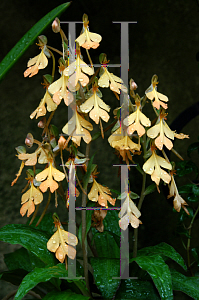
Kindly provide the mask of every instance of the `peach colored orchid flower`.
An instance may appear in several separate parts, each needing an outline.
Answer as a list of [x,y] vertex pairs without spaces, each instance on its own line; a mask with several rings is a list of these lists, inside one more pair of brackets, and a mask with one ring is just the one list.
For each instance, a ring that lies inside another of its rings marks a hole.
[[119,225],[122,230],[126,230],[130,222],[133,228],[138,228],[139,224],[143,224],[142,223],[139,219],[139,218],[141,215],[140,211],[138,209],[134,203],[131,199],[129,195],[129,193],[124,193],[126,194],[126,198],[124,202],[118,215],[120,219],[119,221]]
[[127,132],[130,136],[131,135],[136,131],[140,137],[145,134],[145,128],[139,123],[141,123],[146,127],[147,127],[151,126],[151,122],[140,110],[140,101],[136,101],[136,107],[137,105],[136,111],[131,114],[123,120],[124,125],[128,126]]
[[116,199],[114,199],[110,196],[109,195],[111,194],[110,190],[106,187],[102,186],[101,184],[97,183],[97,182],[93,177],[93,184],[91,189],[88,195],[88,199],[92,201],[97,202],[102,206],[106,206],[107,208],[107,201],[109,201],[112,205],[116,205],[115,204]]
[[76,40],[76,42],[78,42],[80,46],[86,49],[90,49],[91,48],[96,49],[99,45],[99,44],[102,39],[102,37],[98,34],[90,32],[89,29],[88,25],[89,23],[88,19],[83,21],[83,32]]
[[172,168],[171,164],[161,157],[156,154],[155,150],[152,150],[152,156],[144,163],[143,168],[144,172],[151,175],[151,178],[158,186],[161,178],[164,182],[168,184],[171,180],[171,176],[165,171],[160,168],[162,167],[171,170]]
[[112,147],[117,149],[119,148],[121,150],[128,150],[139,151],[141,146],[140,145],[133,142],[127,134],[126,135],[122,135],[121,133],[121,129],[119,127],[108,139],[108,141]]
[[[49,186],[51,193],[53,193],[59,187],[57,182],[55,181],[61,181],[65,178],[65,174],[53,167],[52,162],[51,160],[49,163],[49,167],[45,169],[41,172],[36,175],[35,179],[38,181],[43,181],[40,185],[39,187],[42,192],[46,192]],[[52,179],[54,178],[55,180]]]
[[48,158],[46,153],[42,147],[38,147],[38,148],[35,152],[30,154],[28,153],[20,153],[18,156],[19,159],[22,160],[26,160],[25,165],[28,166],[32,166],[36,164],[37,162],[37,155],[38,157],[38,163],[43,164],[49,163],[48,162]]
[[103,88],[108,87],[109,87],[110,84],[110,89],[115,92],[119,94],[120,94],[120,89],[125,93],[127,93],[127,89],[123,84],[123,80],[120,78],[116,76],[112,73],[109,73],[108,69],[107,69],[106,65],[102,65],[101,69],[102,67],[104,71],[104,72],[101,76],[98,81],[98,85]]
[[89,115],[92,120],[97,124],[98,124],[101,117],[105,122],[109,122],[108,121],[110,117],[108,113],[106,111],[110,112],[110,107],[104,103],[104,101],[98,97],[96,93],[97,89],[93,88],[93,95],[83,103],[80,107],[81,111],[85,113],[87,113],[90,111]]
[[80,51],[78,50],[76,50],[77,56],[76,60],[66,68],[63,72],[64,75],[66,76],[70,76],[69,79],[69,83],[74,87],[76,87],[76,90],[80,88],[77,85],[79,80],[80,82],[83,87],[87,85],[89,82],[89,78],[88,76],[83,73],[85,73],[89,75],[93,75],[94,73],[94,69],[88,66],[80,57]]
[[48,60],[45,54],[44,55],[44,50],[42,49],[41,53],[37,56],[29,60],[27,64],[28,69],[24,72],[24,77],[28,77],[27,76],[31,77],[37,74],[39,70],[40,69],[44,69],[48,64]]
[[180,212],[181,206],[189,216],[189,214],[190,214],[186,207],[184,206],[187,205],[188,205],[184,199],[180,196],[175,182],[174,177],[175,176],[171,175],[171,181],[169,187],[169,196],[168,194],[167,198],[174,197],[173,203],[174,207],[174,209],[178,212]]
[[37,205],[43,201],[43,195],[38,189],[34,187],[33,182],[31,182],[31,186],[29,190],[27,192],[23,194],[21,200],[21,204],[23,204],[20,210],[20,215],[21,213],[22,217],[26,214],[27,211],[27,217],[29,217],[35,210],[35,205]]
[[36,119],[41,116],[47,115],[46,114],[46,110],[45,105],[46,103],[48,112],[54,111],[57,107],[57,104],[53,102],[53,101],[48,91],[46,91],[46,92],[38,107],[36,109],[30,116],[31,120],[32,119],[36,116]]
[[151,86],[145,91],[146,96],[152,101],[155,97],[155,101],[153,101],[153,105],[156,109],[160,109],[160,105],[161,106],[165,109],[167,109],[168,105],[163,102],[168,102],[168,97],[158,92],[157,91],[157,85],[158,83],[155,79],[154,81],[152,80],[153,81]]
[[76,236],[68,232],[63,229],[60,222],[55,223],[57,230],[49,240],[47,243],[47,249],[52,252],[55,252],[55,255],[58,260],[62,263],[64,262],[66,255],[71,259],[74,259],[76,255],[76,249],[71,246],[76,246],[78,242],[78,240]]
[[147,136],[151,138],[156,138],[155,140],[155,144],[158,149],[161,150],[162,150],[164,144],[170,151],[173,147],[173,143],[168,139],[170,139],[174,140],[174,136],[175,137],[180,139],[189,138],[189,136],[182,133],[180,134],[178,134],[171,130],[165,121],[165,114],[160,114],[160,118],[159,123],[150,128],[147,132]]
[[69,84],[68,79],[68,77],[63,74],[65,73],[62,73],[61,77],[50,85],[48,89],[48,90],[52,95],[53,93],[53,100],[58,106],[63,98],[65,103],[68,106],[74,99],[73,94],[68,90],[68,86],[73,93],[75,90],[73,86]]
[[174,131],[172,131],[166,123],[164,119],[165,115],[164,114],[160,114],[160,119],[159,123],[150,128],[147,132],[147,136],[151,138],[156,138],[155,141],[155,145],[156,145],[158,149],[162,150],[164,144],[170,151],[173,147],[173,143],[168,139],[170,139],[174,140]]
[[69,121],[62,129],[62,131],[66,134],[70,136],[72,136],[72,141],[78,145],[79,147],[80,145],[81,138],[88,144],[91,140],[92,139],[90,134],[86,129],[90,130],[91,132],[93,129],[93,127],[91,123],[90,123],[86,120],[85,120],[76,110],[73,116]]

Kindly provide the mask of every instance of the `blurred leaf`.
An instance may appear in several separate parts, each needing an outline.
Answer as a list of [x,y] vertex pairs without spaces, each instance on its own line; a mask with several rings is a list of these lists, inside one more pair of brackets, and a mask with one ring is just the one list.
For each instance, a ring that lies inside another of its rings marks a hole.
[[121,283],[121,285],[119,289],[116,294],[115,300],[122,300],[126,299],[137,300],[159,300],[160,298],[152,282],[150,281],[144,281],[133,279],[127,279],[123,280],[122,278]]
[[27,271],[26,271],[22,269],[16,269],[18,270],[7,271],[0,273],[0,279],[4,281],[9,282],[17,286],[19,286],[23,279],[27,274]]
[[146,188],[146,189],[144,193],[145,196],[152,193],[157,190],[156,185],[157,184],[152,184],[150,185]]
[[160,295],[161,299],[169,300],[173,300],[172,284],[170,271],[168,266],[160,255],[149,255],[145,256],[139,256],[133,259],[142,269],[147,271],[151,277]]
[[11,253],[5,254],[4,257],[4,261],[9,270],[13,270],[20,269],[27,270],[25,271],[30,272],[36,267],[44,267],[45,265],[39,258],[24,248],[23,247]]
[[[180,235],[184,235],[189,238],[191,238],[191,237],[188,232],[188,230],[186,229],[181,225],[177,227],[176,232],[176,233]],[[187,215],[186,212],[185,214]]]
[[137,199],[141,197],[137,194],[131,191],[130,194],[130,198],[134,200],[135,199]]
[[27,225],[15,224],[10,224],[5,226],[0,229],[0,240],[6,242],[13,244],[19,244],[21,245],[34,254],[39,258],[46,264],[50,265],[54,265],[55,260],[54,256],[51,252],[47,250],[47,247],[48,237],[46,233],[30,227],[25,226]]
[[95,283],[100,291],[102,295],[105,299],[112,299],[112,298],[115,294],[119,284],[120,283],[120,279],[113,279],[113,277],[119,277],[120,275],[120,261],[119,259],[95,258],[91,257],[93,258],[90,258],[91,263],[94,273],[94,277]]
[[179,187],[178,191],[180,192],[178,193],[191,193],[193,188],[194,184],[186,184],[188,185],[184,185],[180,187]]
[[56,17],[62,13],[67,9],[70,4],[70,2],[61,5],[57,7],[50,12],[46,15],[29,30],[19,41],[11,50],[2,61],[0,64],[0,81],[2,80],[5,75],[9,70],[18,60],[34,42],[37,37],[52,23],[55,18]]
[[[20,300],[26,295],[28,291],[34,288],[38,283],[43,282],[49,281],[52,278],[68,277],[68,271],[66,271],[65,263],[64,265],[60,263],[55,266],[43,268],[36,268],[31,272],[25,276],[19,287],[14,299],[16,300]],[[78,277],[82,276],[82,272],[77,272],[77,277]],[[69,279],[75,282],[77,280],[81,280],[79,279],[73,279],[75,280]]]
[[187,196],[187,200],[191,202],[198,202],[199,201],[199,197],[192,193]]
[[89,300],[90,298],[91,297],[86,297],[80,294],[77,294],[69,290],[62,292],[51,292],[47,294],[44,298],[41,299],[46,300],[56,300],[54,299],[59,300]]
[[187,150],[187,154],[190,158],[191,153],[196,150],[198,150],[198,154],[199,152],[199,142],[196,142],[190,145],[189,146]]
[[180,177],[185,176],[183,175],[189,174],[194,171],[196,174],[197,177],[198,175],[198,169],[196,165],[191,161],[179,161],[181,162],[176,162],[177,171],[177,175]]
[[199,300],[199,277],[187,277],[183,275],[175,270],[171,269],[170,271],[171,271],[172,280],[173,290],[178,291],[180,291],[188,295],[194,299],[195,300]]

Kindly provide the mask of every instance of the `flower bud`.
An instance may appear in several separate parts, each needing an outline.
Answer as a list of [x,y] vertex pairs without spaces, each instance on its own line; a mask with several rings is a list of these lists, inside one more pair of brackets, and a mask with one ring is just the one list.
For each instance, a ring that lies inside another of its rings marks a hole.
[[138,87],[136,83],[135,83],[133,79],[130,79],[130,90],[136,90]]
[[34,140],[33,135],[30,133],[28,133],[26,137],[25,142],[26,146],[30,147],[29,148],[33,146]]
[[67,140],[61,135],[58,141],[58,144],[60,149],[64,149],[67,145]]
[[52,29],[54,33],[56,33],[60,32],[60,28],[61,30],[60,25],[60,20],[56,17],[52,24]]
[[38,122],[37,126],[40,128],[44,128],[46,123],[46,117],[44,117]]
[[43,35],[39,35],[41,36],[38,36],[38,40],[40,45],[43,46],[47,44],[47,37]]

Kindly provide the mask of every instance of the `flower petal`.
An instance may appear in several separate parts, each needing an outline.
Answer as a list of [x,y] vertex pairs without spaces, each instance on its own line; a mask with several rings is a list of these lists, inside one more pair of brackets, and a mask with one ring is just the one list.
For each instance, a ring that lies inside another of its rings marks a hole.
[[65,174],[61,172],[57,169],[52,166],[52,175],[57,182],[58,180],[58,182],[63,180],[65,178]]
[[78,240],[76,236],[73,234],[62,229],[60,229],[61,231],[61,233],[65,242],[68,244],[73,245],[71,246],[76,246],[78,244]]
[[49,240],[47,243],[47,249],[52,252],[54,252],[58,249],[60,240],[59,238],[59,234],[58,229]]
[[153,153],[152,156],[144,163],[143,168],[144,172],[148,174],[152,175],[153,171],[154,173],[155,161]]
[[155,138],[160,132],[160,123],[157,123],[159,124],[155,125],[149,129],[147,131],[147,136],[151,138]]
[[41,172],[36,175],[35,179],[38,181],[44,181],[42,180],[46,179],[47,175],[48,177],[49,171],[49,167],[45,169]]

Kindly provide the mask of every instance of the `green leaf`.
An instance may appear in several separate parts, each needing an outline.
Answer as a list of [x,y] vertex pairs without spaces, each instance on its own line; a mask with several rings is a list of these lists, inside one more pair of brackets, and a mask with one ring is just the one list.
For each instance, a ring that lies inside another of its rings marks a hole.
[[156,185],[157,184],[152,184],[150,185],[146,188],[146,189],[144,193],[145,196],[152,193],[157,190]]
[[[187,270],[187,268],[182,257],[180,255],[173,247],[168,244],[163,242],[155,246],[152,246],[144,248],[138,251],[138,255],[139,257],[143,256],[152,255],[156,255],[156,254],[168,257],[175,261],[176,262],[183,267],[184,270]],[[129,261],[131,262],[134,260],[132,259]]]
[[198,169],[196,165],[191,161],[181,161],[176,163],[177,169],[177,174],[180,178],[181,177],[194,171],[198,177]]
[[[41,216],[37,216],[34,220],[31,225],[29,225],[29,226],[38,230],[46,232],[46,233],[49,237],[49,238],[54,234],[54,230],[55,226],[52,216],[52,213],[46,213],[43,218],[42,220],[36,228],[36,225],[37,223],[40,217]],[[28,219],[27,226],[29,223],[29,221]]]
[[118,245],[113,234],[110,232],[109,231],[99,232],[94,228],[92,228],[93,238],[97,252],[99,257],[108,258],[119,258],[120,256],[120,250]]
[[189,146],[187,150],[187,154],[190,158],[190,155],[193,151],[198,150],[198,154],[199,152],[199,142],[196,142],[190,145]]
[[192,193],[187,196],[187,200],[191,202],[198,202],[199,201],[199,197]]
[[191,193],[193,188],[193,184],[186,184],[188,185],[184,185],[180,187],[179,187],[178,191],[180,192],[178,193]]
[[23,276],[24,278],[27,274],[27,271],[26,271],[22,269],[16,269],[18,270],[6,271],[1,273],[0,275],[0,279],[4,281],[9,282],[17,286],[19,286],[23,279]]
[[59,300],[89,300],[90,298],[91,297],[86,297],[80,294],[77,294],[69,290],[62,292],[51,292],[47,294],[44,298],[41,299],[46,300],[56,300],[54,299]]
[[190,296],[191,297],[195,300],[199,300],[199,277],[187,277],[183,275],[175,270],[171,269],[170,271],[171,271],[172,280],[173,290],[180,291]]
[[45,265],[40,259],[30,252],[24,248],[23,247],[11,253],[5,254],[4,257],[4,261],[9,270],[13,270],[20,269],[27,270],[25,271],[30,272],[36,267],[44,267]]
[[47,243],[49,238],[45,232],[34,229],[35,228],[27,227],[26,225],[16,224],[10,224],[5,226],[0,229],[0,240],[6,242],[13,244],[19,244],[21,245],[34,254],[39,258],[46,264],[50,265],[54,265],[55,261],[54,255],[49,251],[47,249]]
[[11,50],[2,61],[0,64],[0,81],[2,80],[5,75],[9,70],[18,60],[34,42],[37,37],[52,23],[55,18],[66,10],[70,4],[70,2],[67,2],[57,7],[50,12],[46,15],[29,30],[19,41]]
[[126,299],[137,300],[159,300],[160,298],[154,287],[153,283],[150,281],[144,281],[133,279],[126,279],[121,281],[121,285],[116,295],[115,300],[122,300]]
[[120,260],[118,259],[97,258],[95,258],[97,257],[93,258],[90,258],[91,264],[93,268],[94,272],[94,275],[95,283],[100,291],[102,295],[105,299],[112,299],[112,298],[115,294],[117,289],[120,282],[120,279],[113,279],[113,277],[119,277],[120,275]]
[[51,124],[50,127],[50,131],[51,135],[56,136],[54,137],[59,137],[59,131],[57,127],[55,125]]
[[146,256],[139,256],[134,259],[139,266],[144,270],[148,272],[152,279],[160,295],[161,299],[166,300],[172,300],[173,298],[172,285],[171,276],[168,265],[164,262],[163,258],[159,255],[150,255]]
[[[58,264],[55,266],[43,268],[36,268],[31,272],[25,276],[19,287],[14,299],[16,300],[20,300],[26,295],[28,291],[34,288],[38,283],[43,282],[49,281],[52,278],[68,277],[68,271],[66,271],[66,269],[65,264]],[[81,271],[77,272],[77,277],[82,275]],[[73,279],[75,280],[73,281],[77,280],[79,279]]]
[[198,262],[199,264],[199,248],[193,248],[192,247],[191,252],[193,256],[197,263]]
[[96,153],[94,153],[89,161],[87,168],[87,171],[83,178],[83,188],[86,189],[88,184],[89,180],[92,170],[92,164],[95,154]]
[[121,235],[121,230],[120,232],[119,222],[118,211],[116,210],[108,210],[105,219],[103,220],[104,228],[105,231],[108,231],[118,236],[119,238]]

